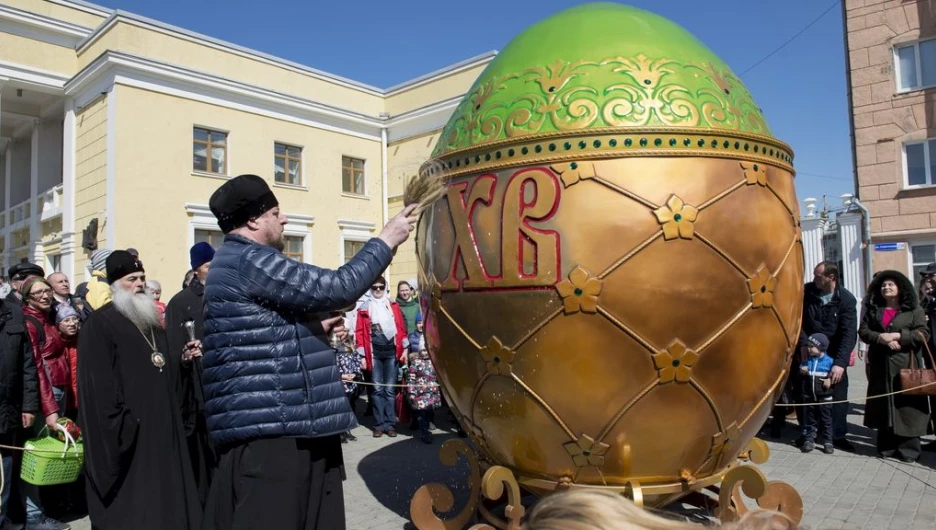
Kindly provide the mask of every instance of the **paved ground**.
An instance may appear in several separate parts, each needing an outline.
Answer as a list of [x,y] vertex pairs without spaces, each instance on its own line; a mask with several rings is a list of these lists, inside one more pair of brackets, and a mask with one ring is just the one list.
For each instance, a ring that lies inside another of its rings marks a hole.
[[[858,448],[858,455],[837,451],[833,456],[816,452],[804,454],[790,444],[796,433],[791,422],[784,439],[768,442],[772,452],[771,459],[761,467],[769,479],[786,481],[796,487],[804,499],[805,511],[804,524],[815,530],[931,530],[936,528],[936,453],[925,453],[919,464],[909,464],[875,458],[873,433],[861,426],[863,405],[853,406],[849,420],[852,424],[850,438]],[[437,459],[438,447],[444,439],[455,436],[444,412],[439,415],[434,444],[429,446],[412,437],[404,425],[396,439],[371,437],[369,428],[361,426],[355,432],[359,440],[345,445],[345,459],[348,475],[345,485],[345,501],[349,530],[413,530],[413,525],[409,521],[409,500],[418,487],[429,482],[457,483],[453,478],[465,472],[444,467]],[[863,396],[866,388],[861,365],[849,370],[851,398]],[[85,519],[71,524],[75,530],[91,530]],[[465,494],[463,490],[456,490],[456,508]]]

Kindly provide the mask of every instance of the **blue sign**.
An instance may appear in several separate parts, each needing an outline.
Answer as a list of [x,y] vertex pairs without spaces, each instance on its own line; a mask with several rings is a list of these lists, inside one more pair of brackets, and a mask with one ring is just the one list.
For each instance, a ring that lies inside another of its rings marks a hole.
[[880,243],[874,245],[874,251],[894,251],[901,250],[905,249],[906,245],[905,243]]

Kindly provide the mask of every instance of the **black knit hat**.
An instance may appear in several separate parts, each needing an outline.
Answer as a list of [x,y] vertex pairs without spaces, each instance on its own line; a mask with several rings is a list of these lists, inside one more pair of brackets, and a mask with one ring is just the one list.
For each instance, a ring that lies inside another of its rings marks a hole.
[[120,279],[132,273],[139,272],[145,272],[142,263],[128,252],[124,250],[115,250],[107,257],[106,264],[107,283],[111,284]]
[[215,216],[222,231],[226,233],[243,225],[252,218],[258,217],[278,205],[278,201],[264,179],[255,175],[241,175],[226,182],[213,193],[209,201],[209,208]]

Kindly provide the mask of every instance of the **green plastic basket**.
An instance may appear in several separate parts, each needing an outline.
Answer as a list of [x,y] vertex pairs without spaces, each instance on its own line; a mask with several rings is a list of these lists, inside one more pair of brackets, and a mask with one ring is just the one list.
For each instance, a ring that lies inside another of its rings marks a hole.
[[48,433],[47,425],[40,432],[38,437],[28,440],[24,447],[21,471],[21,478],[28,483],[41,486],[71,483],[77,480],[83,468],[83,446],[75,441],[73,437],[61,426],[56,426],[64,432],[67,441],[63,442]]

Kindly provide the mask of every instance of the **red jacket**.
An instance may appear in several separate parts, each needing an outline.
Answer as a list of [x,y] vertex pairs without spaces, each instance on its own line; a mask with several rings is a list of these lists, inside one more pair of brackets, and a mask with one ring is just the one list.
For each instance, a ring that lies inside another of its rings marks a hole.
[[[23,310],[25,323],[32,347],[33,355],[39,381],[40,398],[43,414],[47,416],[58,412],[63,413],[59,408],[52,392],[52,386],[69,388],[71,384],[71,374],[64,342],[58,330],[46,314],[24,303]],[[41,323],[44,337],[41,337],[35,322]]]
[[[373,364],[371,338],[371,320],[369,313],[366,309],[360,309],[357,313],[356,327],[355,332],[356,345],[363,348],[365,355],[365,363],[364,370],[372,370]],[[391,301],[391,309],[393,314],[396,327],[395,342],[397,359],[400,363],[404,363],[406,358],[402,340],[406,337],[405,320],[399,305],[395,302]]]
[[70,391],[68,396],[67,403],[71,409],[77,409],[78,405],[77,394],[77,335],[70,339],[63,338],[66,355],[70,368]]

